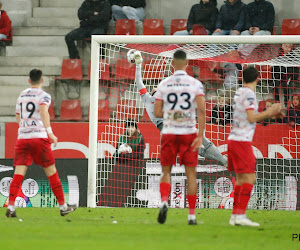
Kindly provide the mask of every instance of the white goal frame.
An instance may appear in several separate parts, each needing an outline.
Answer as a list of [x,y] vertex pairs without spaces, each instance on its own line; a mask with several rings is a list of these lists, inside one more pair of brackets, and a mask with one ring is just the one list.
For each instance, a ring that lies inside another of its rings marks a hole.
[[119,44],[194,44],[270,44],[283,44],[285,43],[300,44],[300,36],[293,35],[291,36],[282,36],[278,35],[270,36],[172,36],[168,35],[160,36],[133,36],[96,35],[91,36],[91,69],[90,92],[89,142],[88,173],[87,206],[92,208],[96,207],[96,191],[97,157],[98,149],[97,151],[98,135],[98,106],[99,84],[99,74],[100,44],[114,43]]

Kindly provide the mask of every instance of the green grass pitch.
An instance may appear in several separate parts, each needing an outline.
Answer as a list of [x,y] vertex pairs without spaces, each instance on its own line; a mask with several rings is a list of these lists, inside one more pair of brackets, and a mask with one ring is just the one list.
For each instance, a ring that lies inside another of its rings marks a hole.
[[296,240],[292,241],[292,234],[300,234],[300,213],[294,211],[290,212],[284,211],[247,211],[248,216],[255,221],[261,223],[261,227],[257,228],[235,227],[228,225],[231,210],[197,209],[198,226],[187,226],[187,209],[169,209],[166,224],[161,225],[156,222],[158,209],[132,208],[100,208],[94,209],[82,208],[64,217],[60,217],[58,208],[29,208],[17,209],[17,213],[22,222],[17,219],[4,217],[6,208],[0,208],[0,213],[2,217],[0,225],[1,238],[0,243],[4,249],[118,249],[195,249],[238,249],[244,250],[249,249],[253,250],[260,249],[300,249],[300,241]]

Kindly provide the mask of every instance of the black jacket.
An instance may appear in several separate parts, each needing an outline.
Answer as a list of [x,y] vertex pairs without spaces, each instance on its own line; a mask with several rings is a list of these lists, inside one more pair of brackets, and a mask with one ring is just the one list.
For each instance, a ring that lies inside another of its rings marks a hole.
[[296,122],[294,123],[300,124],[300,110],[296,109],[295,109],[293,105],[291,105],[288,110],[288,113],[286,117],[285,118],[285,122],[287,123],[292,122]]
[[[104,28],[106,31],[108,28],[108,24],[111,18],[111,8],[110,4],[108,0],[98,0],[100,1],[85,0],[82,4],[78,11],[78,17],[81,22],[80,23],[80,27],[87,28]],[[99,12],[99,14],[94,16],[94,12]]]
[[248,29],[251,27],[257,27],[261,30],[267,30],[271,32],[272,32],[275,20],[275,12],[273,4],[265,0],[256,0],[253,2],[248,4],[247,7],[246,29]]
[[217,119],[220,119],[219,125],[220,124],[224,126],[231,123],[232,111],[232,107],[229,105],[227,103],[223,109],[220,109],[219,105],[215,105],[212,110],[212,117],[211,122],[215,124],[217,124]]
[[146,1],[144,0],[110,0],[110,4],[112,5],[125,6],[129,6],[135,8],[141,8],[139,7],[145,8],[146,4]]
[[240,31],[240,32],[244,30],[246,18],[246,5],[239,0],[236,0],[236,1],[233,5],[228,2],[228,0],[221,6],[216,25],[216,29],[229,30],[236,30]]
[[187,27],[187,31],[189,31],[193,29],[193,24],[198,24],[203,25],[206,29],[211,31],[212,33],[215,29],[215,26],[218,14],[218,10],[214,3],[212,2],[207,3],[209,4],[204,4],[201,0],[199,4],[197,4],[193,5],[190,11],[188,19]]

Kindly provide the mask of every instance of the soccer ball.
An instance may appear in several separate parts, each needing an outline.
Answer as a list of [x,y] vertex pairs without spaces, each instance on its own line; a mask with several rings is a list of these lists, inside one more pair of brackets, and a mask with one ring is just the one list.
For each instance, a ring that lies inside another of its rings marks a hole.
[[128,62],[133,63],[135,63],[135,56],[138,51],[134,49],[130,49],[127,54],[127,58]]

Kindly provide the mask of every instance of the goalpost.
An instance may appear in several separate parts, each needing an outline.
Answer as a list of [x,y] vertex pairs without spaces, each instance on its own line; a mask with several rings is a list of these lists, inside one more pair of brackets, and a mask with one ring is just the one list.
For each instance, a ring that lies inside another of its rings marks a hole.
[[[259,71],[261,80],[257,87],[256,92],[261,110],[269,99],[276,102],[279,97],[287,114],[292,103],[292,96],[300,91],[299,80],[300,52],[300,36],[294,36],[98,36],[93,35],[91,49],[91,71],[90,94],[88,185],[88,207],[106,206],[111,207],[156,207],[160,206],[159,187],[160,170],[159,155],[159,146],[160,132],[150,121],[134,79],[136,65],[128,63],[126,56],[130,49],[140,50],[143,57],[142,76],[148,93],[164,78],[169,76],[174,72],[171,59],[174,52],[178,49],[186,50],[189,61],[187,72],[204,83],[206,94],[206,113],[207,117],[206,136],[225,155],[227,150],[226,140],[230,131],[231,110],[217,113],[213,109],[217,102],[228,102],[229,107],[236,88],[242,85],[242,69],[248,64],[254,65]],[[300,197],[298,162],[300,152],[297,127],[290,127],[285,121],[272,124],[268,120],[257,126],[253,144],[257,161],[257,180],[249,205],[249,209],[282,209],[291,210],[300,209]],[[233,199],[232,194],[235,183],[235,179],[220,162],[199,157],[198,174],[198,193],[197,208],[231,208]],[[186,208],[184,168],[177,165],[172,170],[172,185],[170,201],[171,207]],[[121,138],[129,138],[124,135],[126,121],[130,119],[136,121],[138,129],[145,140],[143,145],[141,138],[134,139],[133,154],[128,154],[125,158],[115,150]],[[282,44],[292,44],[290,51],[283,53]]]

